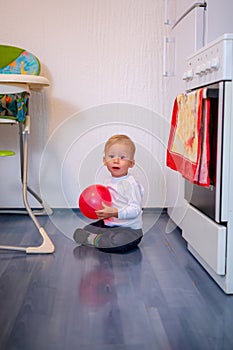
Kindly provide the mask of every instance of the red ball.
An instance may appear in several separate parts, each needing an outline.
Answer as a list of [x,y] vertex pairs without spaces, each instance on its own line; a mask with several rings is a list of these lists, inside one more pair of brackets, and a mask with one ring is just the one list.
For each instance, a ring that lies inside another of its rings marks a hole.
[[107,187],[97,184],[96,185],[92,185],[84,189],[79,198],[79,207],[81,212],[87,217],[93,219],[97,219],[97,215],[96,215],[95,211],[103,208],[102,202],[104,202],[106,205],[111,206],[111,195]]

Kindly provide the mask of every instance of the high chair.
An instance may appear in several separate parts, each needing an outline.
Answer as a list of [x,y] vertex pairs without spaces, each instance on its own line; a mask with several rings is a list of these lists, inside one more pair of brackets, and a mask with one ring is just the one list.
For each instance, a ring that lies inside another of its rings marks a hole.
[[[0,104],[1,108],[0,113],[0,124],[11,125],[18,125],[19,129],[19,143],[22,190],[23,201],[25,206],[25,210],[16,210],[0,209],[0,214],[28,214],[32,220],[42,238],[42,243],[38,246],[30,246],[26,247],[20,246],[14,246],[0,245],[0,249],[20,251],[30,254],[40,254],[53,253],[55,249],[54,245],[44,228],[40,224],[36,217],[38,215],[48,215],[52,214],[52,210],[46,202],[42,200],[38,194],[29,187],[27,183],[28,177],[28,139],[30,132],[30,117],[28,114],[28,107],[30,96],[30,91],[41,89],[46,86],[49,86],[49,81],[44,77],[38,75],[24,74],[18,74],[21,72],[16,72],[17,74],[11,74],[3,72],[0,76],[0,91],[1,99]],[[32,195],[40,205],[41,208],[37,210],[33,210],[30,206],[28,200],[28,192]],[[0,150],[0,161],[5,162],[3,157],[12,156],[16,153],[9,150]],[[5,51],[6,46],[2,47]],[[1,58],[0,60],[0,69],[1,67]],[[6,105],[8,101],[10,105]],[[3,105],[1,104],[4,99]],[[12,108],[13,112],[9,109]]]

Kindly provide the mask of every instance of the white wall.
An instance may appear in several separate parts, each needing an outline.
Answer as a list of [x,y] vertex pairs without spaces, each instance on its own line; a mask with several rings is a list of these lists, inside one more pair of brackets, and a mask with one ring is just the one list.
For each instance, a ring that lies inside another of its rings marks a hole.
[[[163,32],[164,28],[163,0],[50,0],[44,1],[12,0],[9,6],[4,6],[4,14],[1,18],[1,44],[12,45],[24,48],[36,55],[42,63],[42,74],[50,80],[51,86],[40,93],[33,93],[31,101],[32,130],[31,134],[29,183],[34,189],[40,190],[53,207],[64,205],[75,206],[77,197],[81,189],[89,182],[101,179],[104,174],[101,162],[103,144],[107,138],[116,132],[124,132],[130,135],[138,146],[137,163],[134,171],[144,184],[146,191],[145,205],[162,207],[166,202],[166,182],[164,176],[164,166],[166,143],[169,126],[163,116],[165,100],[162,73]],[[18,165],[17,156],[1,160],[1,189],[0,206],[21,206]],[[5,128],[0,130],[0,148],[11,148],[17,150],[16,140],[18,132],[11,128],[9,132]]]

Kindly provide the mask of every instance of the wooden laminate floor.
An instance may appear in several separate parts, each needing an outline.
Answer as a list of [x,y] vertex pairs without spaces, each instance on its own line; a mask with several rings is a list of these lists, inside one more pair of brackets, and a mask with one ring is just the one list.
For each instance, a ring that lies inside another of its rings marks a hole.
[[[125,255],[109,254],[87,247],[78,247],[74,242],[59,231],[49,217],[40,217],[39,221],[43,224],[56,246],[56,252],[52,255],[25,255],[24,253],[0,251],[0,350],[113,350],[233,350],[233,296],[225,295],[187,250],[179,229],[175,228],[172,232],[166,234],[168,219],[167,214],[160,214],[158,221],[154,220],[155,213],[151,211],[144,214],[144,222],[149,228],[138,249]],[[30,240],[35,243],[38,236],[33,223],[27,216],[0,215],[0,244],[24,244]],[[63,213],[59,211],[55,214],[63,218]],[[154,225],[150,229],[150,223],[155,221]]]

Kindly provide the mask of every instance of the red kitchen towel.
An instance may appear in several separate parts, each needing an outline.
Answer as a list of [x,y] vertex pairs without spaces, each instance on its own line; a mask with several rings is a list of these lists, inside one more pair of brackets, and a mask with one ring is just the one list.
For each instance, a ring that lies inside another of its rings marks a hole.
[[170,132],[167,151],[167,166],[181,173],[183,177],[194,183],[203,186],[209,186],[210,182],[209,173],[209,130],[210,104],[208,99],[203,99],[203,94],[206,89],[200,89],[188,94],[181,94],[176,97],[174,104],[172,116]]

